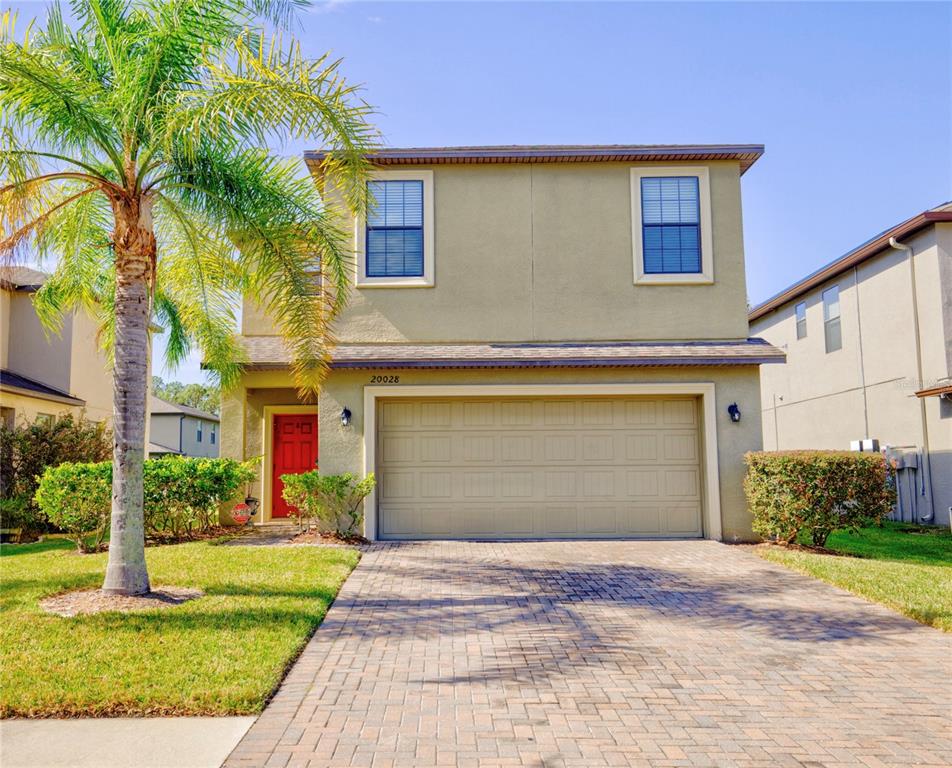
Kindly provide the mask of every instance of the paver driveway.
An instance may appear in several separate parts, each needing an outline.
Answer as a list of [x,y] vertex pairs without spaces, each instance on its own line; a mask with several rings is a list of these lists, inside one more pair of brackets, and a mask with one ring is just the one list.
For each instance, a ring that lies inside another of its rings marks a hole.
[[365,556],[274,699],[230,757],[227,766],[459,766],[476,765],[601,766],[605,765],[720,766],[950,765],[950,637],[816,581],[762,561],[745,548],[699,542],[413,543],[374,546]]

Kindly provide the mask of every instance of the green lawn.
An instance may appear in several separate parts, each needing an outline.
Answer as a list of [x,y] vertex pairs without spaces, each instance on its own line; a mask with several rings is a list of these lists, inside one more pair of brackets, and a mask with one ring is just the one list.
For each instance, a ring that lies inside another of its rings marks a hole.
[[782,564],[889,607],[918,621],[952,633],[952,536],[947,528],[918,529],[912,526],[888,522],[882,527],[865,528],[855,534],[839,532],[831,535],[826,544],[827,549],[854,556],[846,557],[768,546],[758,547],[758,553],[765,559]]
[[147,559],[153,585],[192,587],[204,590],[205,597],[170,609],[63,618],[41,612],[38,600],[64,591],[100,586],[107,555],[78,555],[70,542],[54,541],[0,547],[0,716],[65,716],[243,714],[258,712],[318,624],[360,556],[356,551],[341,548],[217,546],[207,542],[148,548]]

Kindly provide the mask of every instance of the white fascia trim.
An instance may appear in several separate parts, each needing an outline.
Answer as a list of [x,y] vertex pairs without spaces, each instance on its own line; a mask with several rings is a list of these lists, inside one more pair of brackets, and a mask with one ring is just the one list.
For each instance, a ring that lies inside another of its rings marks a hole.
[[364,216],[355,216],[355,287],[360,288],[427,287],[433,287],[435,283],[434,200],[434,179],[432,170],[377,170],[372,172],[371,180],[423,181],[423,226],[424,272],[423,276],[407,277],[366,277],[366,221]]
[[[709,284],[714,283],[714,259],[709,169],[704,166],[682,166],[648,167],[639,166],[630,168],[630,191],[633,255],[633,266],[634,284],[639,285],[676,285]],[[701,232],[701,272],[696,274],[646,274],[644,270],[641,199],[641,179],[645,177],[677,177],[680,176],[697,176],[699,184],[700,228]]]
[[[377,399],[382,398],[413,397],[474,397],[557,396],[626,396],[695,395],[701,399],[703,421],[702,436],[704,456],[705,499],[702,517],[704,538],[720,540],[722,536],[715,391],[714,382],[678,382],[672,383],[566,384],[553,385],[537,384],[513,385],[373,385],[364,387],[363,442],[363,470],[364,476],[376,470],[376,427]],[[371,540],[377,540],[377,505],[375,488],[365,499],[364,536]]]

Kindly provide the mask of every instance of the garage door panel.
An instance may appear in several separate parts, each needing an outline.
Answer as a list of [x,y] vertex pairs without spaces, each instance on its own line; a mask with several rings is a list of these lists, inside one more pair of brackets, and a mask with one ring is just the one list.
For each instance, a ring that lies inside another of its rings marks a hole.
[[622,521],[621,532],[636,536],[662,535],[661,512],[661,507],[656,504],[641,505],[637,504],[632,504],[625,507],[621,515]]
[[700,505],[696,503],[666,505],[661,508],[661,517],[665,525],[665,530],[668,534],[680,536],[691,535],[700,535]]
[[404,402],[383,400],[378,403],[377,467],[379,535],[384,538],[441,538],[669,536],[700,536],[700,473],[697,402],[692,398],[618,398],[445,398]]

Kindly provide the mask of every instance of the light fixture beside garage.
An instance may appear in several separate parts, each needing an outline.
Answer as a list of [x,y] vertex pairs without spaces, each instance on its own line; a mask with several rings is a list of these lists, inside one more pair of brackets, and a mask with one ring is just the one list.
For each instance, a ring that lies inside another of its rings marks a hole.
[[731,421],[735,423],[740,422],[741,418],[741,412],[736,402],[729,405],[727,409],[728,413],[730,417]]
[[348,427],[351,422],[351,411],[345,406],[341,412],[340,417],[341,427]]

